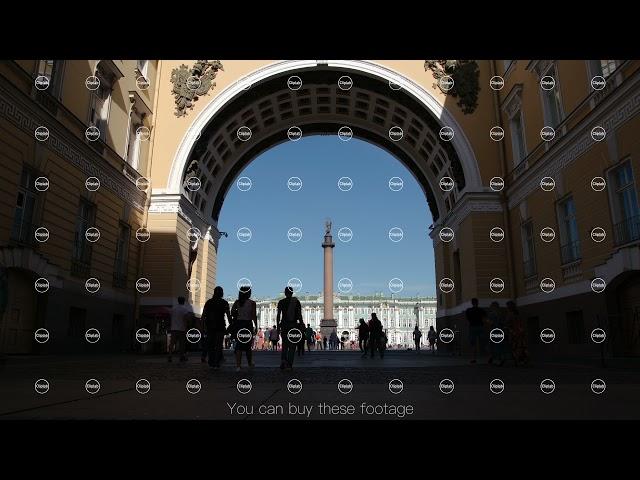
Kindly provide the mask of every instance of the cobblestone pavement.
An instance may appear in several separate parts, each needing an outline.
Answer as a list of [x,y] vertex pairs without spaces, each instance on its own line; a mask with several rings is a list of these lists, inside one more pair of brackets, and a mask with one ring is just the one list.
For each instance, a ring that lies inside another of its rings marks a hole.
[[[433,356],[429,353],[389,351],[384,359],[363,359],[358,352],[311,352],[296,358],[294,370],[279,370],[279,352],[258,352],[255,359],[256,367],[248,369],[245,359],[242,371],[236,373],[232,352],[226,352],[226,361],[220,370],[214,371],[201,362],[198,353],[191,353],[188,363],[168,362],[164,356],[147,356],[128,354],[25,357],[7,357],[0,369],[0,419],[193,419],[245,419],[306,418],[288,411],[290,404],[297,408],[312,408],[309,418],[511,419],[516,418],[545,419],[640,418],[640,365],[637,360],[608,360],[606,369],[602,367],[599,359],[547,359],[544,363],[538,360],[526,367],[488,365],[485,359],[471,365],[467,357]],[[39,378],[49,381],[49,391],[45,394],[35,393],[34,384]],[[287,384],[293,377],[302,383],[302,392],[294,395],[288,391]],[[551,379],[556,384],[553,393],[544,394],[539,387],[543,379]],[[136,391],[136,381],[147,379],[152,387],[144,396]],[[606,383],[604,394],[593,394],[590,385],[597,378]],[[90,395],[84,388],[88,379],[97,379],[101,389]],[[442,379],[449,379],[455,387],[451,394],[443,394],[439,389]],[[196,394],[188,393],[186,385],[191,378],[199,381],[202,389]],[[353,383],[353,390],[347,394],[338,392],[338,383],[345,379]],[[497,394],[491,392],[490,383],[496,379],[504,382],[504,392]],[[247,394],[239,393],[237,384],[241,379],[250,381],[251,389]],[[393,379],[402,381],[402,392],[395,394],[390,391],[389,384]],[[321,412],[321,401],[336,406],[338,413]],[[388,413],[383,404],[394,405],[405,413]],[[354,406],[355,411],[340,413],[339,407]],[[370,413],[361,406],[363,402],[373,407]]]

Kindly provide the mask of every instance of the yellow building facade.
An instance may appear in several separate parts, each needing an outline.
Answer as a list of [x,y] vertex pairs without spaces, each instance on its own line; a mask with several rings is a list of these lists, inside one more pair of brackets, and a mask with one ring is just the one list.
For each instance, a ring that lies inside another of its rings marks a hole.
[[[615,354],[638,353],[637,284],[639,227],[634,173],[638,167],[639,62],[631,61],[477,61],[471,65],[416,61],[117,60],[69,61],[0,61],[0,136],[2,161],[0,242],[4,300],[0,342],[2,353],[83,350],[87,329],[99,329],[101,349],[124,350],[135,347],[135,330],[145,328],[160,337],[162,320],[178,295],[186,295],[198,314],[215,286],[220,234],[217,223],[223,200],[244,166],[266,149],[288,140],[287,131],[295,125],[305,134],[335,134],[346,125],[353,136],[372,142],[396,156],[422,185],[434,222],[431,231],[435,252],[439,328],[453,328],[461,340],[467,337],[464,311],[475,296],[482,306],[515,299],[534,339],[543,328],[553,328],[558,344],[572,351],[590,347],[590,331],[599,324],[612,336]],[[33,340],[37,328],[46,328],[51,338],[45,345]],[[595,277],[607,283],[602,295],[591,290]],[[546,294],[540,286],[543,279],[553,279],[554,290]],[[86,232],[93,227],[100,232],[96,240]],[[552,236],[540,236],[545,227],[554,230]]]

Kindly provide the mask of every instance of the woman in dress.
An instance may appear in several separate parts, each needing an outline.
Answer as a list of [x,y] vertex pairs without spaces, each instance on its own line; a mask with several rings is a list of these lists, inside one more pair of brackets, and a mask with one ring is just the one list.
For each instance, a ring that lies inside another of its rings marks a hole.
[[258,330],[257,337],[256,350],[262,350],[264,346],[264,333],[261,328]]

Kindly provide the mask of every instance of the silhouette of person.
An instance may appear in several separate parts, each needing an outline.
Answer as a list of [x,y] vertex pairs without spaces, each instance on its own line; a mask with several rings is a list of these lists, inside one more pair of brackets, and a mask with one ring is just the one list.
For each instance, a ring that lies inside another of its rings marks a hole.
[[382,324],[378,318],[376,313],[371,313],[371,318],[369,321],[369,342],[370,354],[371,358],[374,358],[376,350],[378,350],[381,358],[383,358],[383,354],[381,346],[381,343],[383,331]]
[[435,355],[436,351],[436,347],[437,333],[434,328],[433,325],[431,325],[428,332],[428,340],[432,354],[433,355]]
[[512,353],[516,367],[520,363],[527,364],[529,361],[529,357],[527,344],[526,333],[522,319],[517,309],[515,302],[511,301],[507,301],[507,322]]
[[501,342],[495,343],[497,342],[490,341],[489,345],[490,351],[490,357],[488,361],[491,364],[495,360],[499,362],[498,365],[501,366],[505,363],[505,347],[507,340],[507,330],[505,327],[505,319],[500,309],[498,301],[493,301],[490,306],[487,313],[487,327],[489,335],[490,335],[491,330],[498,328],[504,332],[504,337]]
[[172,354],[177,344],[180,354],[180,362],[187,361],[186,352],[186,334],[187,326],[193,317],[194,314],[191,305],[185,303],[185,297],[180,296],[176,299],[178,300],[178,305],[173,306],[171,311],[170,326],[170,340],[168,352],[168,362],[172,362]]
[[311,327],[310,328],[310,324],[307,324],[307,328],[305,331],[305,337],[308,351],[311,351],[315,338],[315,333]]
[[422,333],[419,329],[418,325],[416,323],[413,333],[413,338],[415,346],[415,348],[418,354],[420,351],[420,345],[421,341]]
[[231,324],[232,336],[235,341],[236,371],[241,371],[242,351],[246,352],[247,360],[250,367],[254,366],[252,355],[252,348],[253,338],[258,329],[257,320],[256,303],[251,298],[251,288],[246,286],[242,286],[239,291],[238,298],[234,303],[231,309],[232,326]]
[[338,339],[337,332],[335,328],[331,332],[329,340],[329,346],[331,350],[333,350],[337,349]]
[[[294,355],[298,344],[304,342],[303,336],[304,326],[300,301],[293,295],[293,289],[288,286],[284,289],[285,297],[278,302],[277,311],[277,327],[282,336],[282,344],[281,369],[287,368],[291,369],[293,366]],[[298,340],[290,338],[290,333],[295,334],[300,333]],[[290,332],[296,328],[299,332]]]
[[204,327],[207,333],[207,341],[208,363],[213,369],[218,369],[223,355],[223,347],[224,339],[227,327],[225,321],[225,314],[231,326],[232,321],[229,304],[223,297],[223,288],[217,285],[214,290],[213,295],[205,304],[203,308],[202,321]]
[[362,357],[367,357],[367,351],[369,336],[369,327],[365,322],[363,318],[359,319],[358,334],[358,338],[360,351],[362,352]]
[[483,309],[478,307],[478,298],[472,298],[472,307],[468,308],[465,313],[469,324],[469,333],[470,345],[472,349],[473,355],[472,359],[470,363],[476,363],[476,359],[482,343],[484,334],[484,321],[486,317],[486,313]]
[[275,324],[270,330],[269,339],[271,345],[271,349],[274,351],[278,351],[278,344],[280,337],[278,330]]
[[326,336],[324,336],[323,339],[323,349],[326,350],[327,348],[327,346],[328,340]]

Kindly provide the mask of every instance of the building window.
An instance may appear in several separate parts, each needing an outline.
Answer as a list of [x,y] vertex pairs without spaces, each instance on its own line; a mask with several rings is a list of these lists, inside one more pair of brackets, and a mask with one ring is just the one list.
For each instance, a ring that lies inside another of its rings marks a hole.
[[137,60],[137,69],[138,73],[146,79],[148,80],[148,66],[149,60]]
[[580,311],[576,311],[566,312],[567,335],[568,343],[571,344],[581,344],[585,342],[584,327],[583,313],[580,309]]
[[513,60],[503,60],[504,72],[506,73],[509,69],[511,66],[513,62]]
[[591,76],[601,76],[605,78],[609,77],[617,68],[617,60],[590,60],[590,66]]
[[55,97],[58,98],[61,91],[63,76],[64,62],[59,60],[39,60],[37,67],[36,76],[45,76],[49,81],[49,85],[47,89],[48,92]]
[[555,79],[555,84],[554,88],[547,90],[541,88],[541,94],[543,101],[543,105],[545,126],[555,127],[562,121],[563,117],[560,95],[560,87],[558,82],[558,78],[555,65],[552,65],[543,76],[549,76]]
[[35,229],[33,224],[37,198],[37,193],[34,182],[37,175],[29,168],[23,167],[20,183],[18,189],[13,223],[11,233],[11,239],[16,242],[31,245],[35,243],[34,233]]
[[70,307],[69,313],[68,336],[72,338],[79,339],[83,338],[85,334],[86,328],[86,309],[79,308],[75,307]]
[[537,272],[535,256],[533,221],[524,222],[521,227],[523,255],[523,269],[524,277],[527,278],[534,276]]
[[128,258],[130,238],[131,229],[130,226],[124,223],[120,223],[119,235],[117,240],[115,261],[113,279],[114,286],[122,288],[126,288],[127,278]]
[[523,117],[522,111],[518,110],[510,120],[510,127],[514,164],[516,165],[525,158],[527,154],[526,150]]
[[560,231],[561,249],[561,257],[563,265],[581,259],[579,238],[577,226],[575,205],[572,197],[568,197],[557,204]]
[[96,90],[92,92],[91,99],[90,114],[89,121],[91,125],[97,127],[100,132],[100,139],[105,142],[112,95],[112,79],[100,70],[99,66],[95,75],[100,81],[100,85]]
[[613,188],[612,192],[613,216],[615,222],[614,229],[615,240],[617,245],[640,239],[640,211],[638,206],[637,195],[635,187],[631,162],[627,161],[610,172],[609,178]]
[[85,236],[87,229],[94,226],[96,213],[96,205],[81,197],[80,201],[74,237],[74,241],[71,270],[71,274],[79,276],[88,276],[90,269],[92,248],[90,243]]

